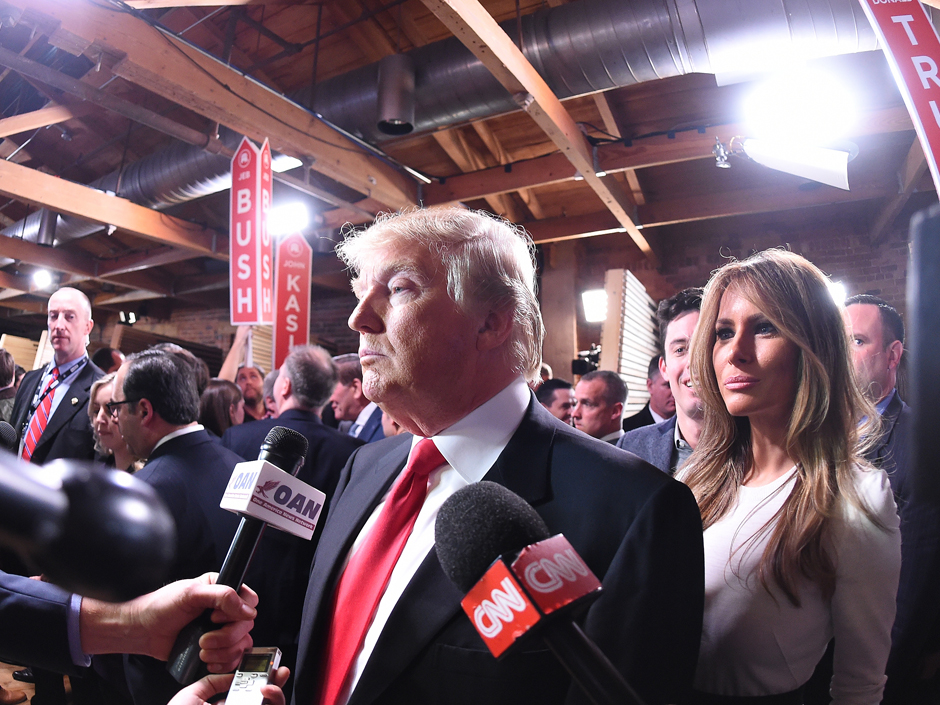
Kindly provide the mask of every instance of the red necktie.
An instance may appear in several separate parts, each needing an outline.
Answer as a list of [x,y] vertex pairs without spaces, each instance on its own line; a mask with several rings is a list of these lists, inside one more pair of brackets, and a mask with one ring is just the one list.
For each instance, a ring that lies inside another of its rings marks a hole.
[[58,367],[54,367],[43,390],[40,403],[33,415],[27,428],[22,455],[23,460],[29,461],[43,432],[47,425],[55,392],[55,388],[49,389],[59,377]]
[[395,565],[410,535],[427,494],[428,477],[432,471],[447,462],[430,439],[423,439],[415,446],[408,464],[399,480],[392,489],[376,521],[358,549],[351,557],[337,587],[332,621],[325,652],[320,705],[335,705],[345,693],[353,662],[358,653]]

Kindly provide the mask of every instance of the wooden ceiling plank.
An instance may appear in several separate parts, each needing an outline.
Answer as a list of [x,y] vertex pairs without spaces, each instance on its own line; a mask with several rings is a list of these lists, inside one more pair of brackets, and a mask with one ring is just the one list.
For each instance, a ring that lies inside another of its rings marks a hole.
[[90,278],[96,277],[95,260],[91,257],[82,253],[64,250],[56,247],[51,248],[39,245],[17,238],[0,236],[0,248],[6,257],[46,268]]
[[[489,165],[485,158],[467,142],[466,137],[462,130],[447,130],[433,133],[433,137],[462,171],[472,171],[484,168]],[[516,223],[526,220],[516,204],[508,194],[492,194],[484,197],[488,205],[499,215],[503,216]]]
[[922,176],[926,173],[928,166],[919,138],[915,137],[901,170],[898,174],[900,191],[889,198],[876,217],[869,234],[872,247],[878,247],[887,236],[894,221],[909,200]]
[[[605,131],[609,134],[617,138],[621,138],[622,134],[604,92],[593,94],[594,101],[601,116]],[[637,174],[635,169],[626,169],[624,172],[633,200],[636,205],[640,205],[645,204],[646,200],[638,180]]]
[[640,220],[644,228],[655,227],[702,220],[769,212],[781,211],[883,198],[894,193],[896,187],[888,183],[854,185],[849,191],[823,185],[814,190],[802,191],[795,188],[785,193],[778,187],[716,193],[664,201],[650,202],[638,208]]
[[303,0],[180,0],[127,0],[126,4],[133,8],[141,10],[148,9],[159,9],[181,7],[212,7],[222,5],[234,6],[253,5],[291,5],[314,4],[310,2],[305,2]]
[[28,277],[15,275],[0,271],[0,287],[8,290],[13,290],[22,293],[28,293],[35,289]]
[[[0,160],[0,193],[32,205],[46,207],[58,213],[75,216],[97,223],[114,225],[124,231],[151,241],[184,249],[194,253],[220,259],[227,260],[228,238],[209,229],[135,204],[128,200],[12,163]],[[94,268],[89,272],[78,271],[96,276]]]
[[75,0],[65,3],[54,0],[12,0],[12,5],[31,10],[21,21],[50,19],[60,22],[60,28],[49,41],[73,51],[80,49],[94,53],[101,50],[124,57],[112,67],[115,74],[258,141],[269,138],[273,150],[311,161],[315,170],[345,185],[395,208],[416,204],[417,190],[415,181],[398,170],[366,152],[361,146],[327,126],[303,108],[173,36],[159,31],[137,17],[111,9],[89,0]]
[[27,113],[0,119],[0,137],[5,137],[60,123],[92,113],[97,107],[90,103],[77,103],[71,106],[57,105],[52,105]]
[[[344,2],[329,4],[329,12],[338,18],[337,25],[352,23],[348,31],[350,37],[369,62],[376,62],[388,55],[396,53],[396,46],[383,29],[375,20],[374,16],[362,21],[357,21],[362,14],[362,6],[360,2],[351,3]],[[350,5],[354,5],[359,12],[354,11]]]
[[629,212],[634,206],[620,184],[612,177],[597,177],[594,172],[592,152],[584,136],[571,116],[538,73],[508,36],[477,0],[423,0],[424,4],[463,42],[509,92],[515,96],[520,104],[582,175],[585,181],[626,230],[634,242],[652,263],[658,262],[649,244],[634,223]]
[[109,276],[130,273],[160,266],[164,266],[192,259],[197,256],[193,252],[169,247],[163,247],[155,249],[123,256],[114,259],[100,261],[98,270],[100,276]]
[[[484,143],[489,151],[499,164],[504,165],[511,162],[511,158],[494,132],[487,122],[480,120],[471,124],[474,130]],[[534,217],[540,219],[545,217],[544,212],[534,193],[527,189],[520,189],[518,193],[521,199]]]
[[[574,179],[575,169],[563,155],[556,153],[514,163],[509,171],[500,166],[480,171],[447,177],[444,183],[432,183],[424,187],[424,202],[428,205],[439,205],[481,198],[488,194],[518,190]],[[744,125],[733,123],[709,127],[702,134],[694,130],[675,133],[673,138],[663,135],[635,141],[628,146],[620,143],[598,146],[598,159],[600,166],[610,174],[685,161],[715,158],[712,151],[716,137],[726,144],[733,136],[747,134]],[[914,131],[909,115],[904,107],[876,111],[862,116],[851,138],[886,133]]]

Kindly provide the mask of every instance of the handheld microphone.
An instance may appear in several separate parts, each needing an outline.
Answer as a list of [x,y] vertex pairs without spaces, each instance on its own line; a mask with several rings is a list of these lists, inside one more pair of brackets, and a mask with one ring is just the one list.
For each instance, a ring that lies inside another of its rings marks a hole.
[[489,482],[480,482],[460,489],[443,503],[435,524],[435,548],[444,572],[466,596],[461,604],[483,640],[495,657],[501,657],[532,633],[539,636],[595,705],[643,704],[639,697],[601,651],[572,620],[573,612],[599,597],[601,584],[562,535],[551,537],[543,520],[527,502],[501,485]]
[[124,601],[148,592],[165,583],[175,555],[176,531],[172,516],[152,488],[123,471],[107,470],[79,461],[59,459],[40,467],[23,462],[11,454],[0,451],[0,543],[17,551],[51,582],[76,593],[109,601]]
[[0,421],[0,448],[16,454],[18,442],[16,431],[7,421]]
[[[267,523],[302,536],[309,526],[307,538],[311,536],[324,501],[324,494],[294,478],[303,464],[308,447],[308,440],[297,431],[276,425],[268,433],[261,447],[258,461],[237,464],[220,505],[223,509],[240,512],[242,517],[216,582],[239,590]],[[188,685],[208,673],[199,658],[199,638],[217,627],[210,618],[212,612],[208,610],[180,632],[169,657],[166,670],[182,685]],[[269,492],[278,494],[281,498],[287,496],[283,508],[276,497],[267,498]],[[299,492],[297,485],[306,489]],[[296,511],[297,504],[303,505]]]

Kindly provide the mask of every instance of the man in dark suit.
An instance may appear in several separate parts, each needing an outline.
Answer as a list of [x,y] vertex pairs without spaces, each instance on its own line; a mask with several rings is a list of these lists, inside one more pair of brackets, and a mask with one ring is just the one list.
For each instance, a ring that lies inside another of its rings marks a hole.
[[[15,396],[10,422],[19,437],[18,453],[24,459],[37,465],[63,458],[90,460],[94,458],[94,443],[88,409],[91,384],[102,376],[102,371],[89,360],[86,351],[89,334],[93,328],[91,305],[86,295],[77,289],[65,287],[58,290],[49,298],[47,320],[49,340],[54,352],[53,360],[45,367],[28,372],[24,377]],[[61,676],[36,670],[16,672],[18,678],[36,681],[36,705],[65,705],[65,691]],[[13,572],[28,573],[28,568],[12,558],[3,562]]]
[[[108,411],[115,416],[123,437],[134,454],[149,460],[135,476],[152,486],[165,502],[175,520],[177,529],[177,559],[171,571],[171,579],[193,577],[221,567],[238,524],[237,516],[220,508],[219,504],[235,465],[243,459],[218,443],[196,422],[199,406],[195,378],[191,368],[175,354],[147,349],[129,357],[118,371]],[[143,657],[128,657],[127,662],[127,681],[136,704],[149,703],[162,705],[179,689],[179,685],[165,670],[165,665]]]
[[572,422],[576,428],[591,436],[615,445],[623,434],[622,423],[622,410],[628,394],[628,387],[619,374],[610,370],[595,370],[583,375],[575,387],[575,396],[576,404],[572,413]]
[[674,475],[691,454],[699,438],[703,421],[703,413],[699,400],[691,383],[689,345],[699,317],[702,295],[701,288],[688,288],[659,303],[657,317],[664,352],[659,358],[660,375],[667,381],[674,400],[675,416],[654,425],[642,427],[626,433],[617,443],[618,447],[632,452],[664,472]]
[[[303,346],[294,348],[285,360],[271,389],[278,409],[278,417],[231,427],[223,434],[222,444],[246,460],[256,460],[267,433],[275,426],[283,426],[297,431],[307,438],[309,445],[304,464],[298,474],[298,478],[324,492],[329,500],[333,495],[342,469],[351,454],[363,442],[326,426],[320,421],[319,413],[335,387],[337,376],[330,354],[318,346]],[[272,529],[266,530],[245,580],[258,592],[262,606],[252,634],[259,645],[280,647],[283,653],[282,664],[293,671],[296,658],[296,642],[310,566],[326,514],[324,510],[319,520],[317,534],[309,541]]]
[[[74,288],[64,287],[54,293],[48,301],[48,327],[49,339],[54,351],[54,360],[43,368],[31,371],[24,376],[16,395],[10,421],[20,438],[19,455],[37,465],[58,458],[94,459],[94,443],[87,409],[91,384],[103,375],[102,371],[89,361],[86,352],[88,336],[94,326],[90,302],[85,294]],[[48,414],[46,423],[41,424],[38,416]]]
[[855,295],[846,301],[845,317],[851,332],[854,367],[860,383],[880,414],[883,426],[877,445],[868,451],[868,459],[887,472],[899,510],[902,545],[902,564],[897,603],[897,613],[892,633],[892,646],[886,671],[888,678],[883,699],[885,705],[940,701],[940,602],[936,599],[940,586],[940,509],[932,502],[919,496],[911,479],[907,459],[912,410],[901,399],[896,388],[897,370],[903,354],[904,325],[896,309],[882,299],[869,295]]
[[623,431],[628,432],[642,427],[660,423],[674,416],[676,412],[675,400],[670,387],[669,381],[660,371],[661,354],[657,354],[650,360],[646,385],[650,398],[646,405],[637,413],[623,420]]
[[358,354],[352,353],[333,357],[338,373],[338,380],[330,399],[335,419],[340,422],[340,430],[367,443],[385,438],[382,428],[382,410],[365,396],[362,385],[363,373]]
[[[349,322],[359,332],[364,392],[409,432],[357,450],[343,471],[318,548],[305,601],[294,701],[297,705],[347,703],[541,703],[584,702],[583,695],[539,640],[504,660],[493,659],[459,604],[463,596],[442,571],[434,549],[434,522],[442,502],[459,488],[483,479],[503,484],[532,504],[553,533],[562,532],[603,583],[605,592],[580,620],[585,630],[649,705],[681,701],[690,688],[700,640],[703,596],[702,530],[698,509],[688,489],[630,455],[570,428],[544,410],[525,384],[538,375],[543,328],[534,291],[535,271],[528,238],[494,217],[457,208],[416,211],[383,219],[337,249],[355,274],[354,289],[360,301]],[[389,552],[382,528],[403,522],[402,544]],[[363,570],[363,555],[382,555],[384,570]],[[334,612],[334,603],[363,605]]]

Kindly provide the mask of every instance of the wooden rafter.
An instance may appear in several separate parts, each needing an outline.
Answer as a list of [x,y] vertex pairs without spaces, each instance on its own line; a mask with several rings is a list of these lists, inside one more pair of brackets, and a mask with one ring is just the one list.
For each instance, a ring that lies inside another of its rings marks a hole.
[[[471,124],[474,130],[484,143],[491,154],[498,164],[502,165],[509,164],[512,160],[499,139],[486,122],[481,120]],[[536,219],[545,217],[541,206],[535,194],[530,189],[520,189],[518,194]]]
[[[824,186],[814,190],[804,191],[796,189],[784,194],[777,188],[763,188],[651,202],[637,208],[643,229],[679,223],[768,212],[781,211],[882,198],[894,192],[890,183],[874,183],[856,186],[850,191]],[[619,228],[619,224],[609,211],[600,211],[583,216],[555,218],[525,224],[536,243],[546,243],[608,233]]]
[[620,184],[612,176],[600,177],[595,176],[591,150],[585,138],[566,109],[518,48],[477,0],[423,0],[424,4],[464,43],[506,89],[515,96],[520,104],[582,175],[586,184],[594,191],[650,261],[656,263],[657,259],[649,244],[631,218],[632,202]]
[[80,103],[71,106],[57,105],[48,106],[35,111],[6,118],[0,119],[0,137],[5,137],[22,133],[39,128],[63,122],[75,118],[90,114],[96,110],[95,106],[89,103]]
[[[424,188],[424,200],[429,206],[481,198],[489,194],[508,192],[574,179],[576,170],[567,158],[560,154],[555,153],[512,164],[510,171],[499,167],[448,177],[444,184],[432,183]],[[711,127],[701,133],[694,131],[677,132],[673,137],[664,135],[636,141],[628,146],[620,143],[598,146],[598,164],[609,174],[685,161],[715,158],[712,151],[716,137],[726,144],[734,136],[747,133],[741,124],[728,124]],[[871,112],[861,117],[851,137],[914,130],[909,115],[903,107]]]
[[[461,170],[465,172],[477,170],[489,166],[483,156],[468,143],[463,132],[459,129],[434,132],[433,137]],[[496,213],[505,217],[514,222],[522,222],[524,218],[516,204],[508,194],[491,194],[484,197],[488,204]]]
[[64,3],[53,0],[13,0],[12,5],[28,10],[21,21],[60,22],[59,29],[50,36],[49,43],[74,53],[86,52],[92,55],[104,52],[121,57],[113,67],[114,74],[259,141],[269,137],[273,150],[309,160],[317,171],[349,187],[396,208],[416,204],[417,190],[414,180],[365,151],[362,147],[331,129],[306,110],[202,52],[151,26],[139,18],[88,0],[74,0]]
[[899,191],[888,199],[876,217],[870,233],[870,239],[873,247],[878,246],[890,231],[890,227],[914,192],[916,186],[928,169],[928,165],[919,139],[915,136],[911,147],[906,157],[898,176],[899,182]]
[[[595,103],[601,116],[605,131],[609,134],[617,138],[621,138],[622,134],[608,102],[605,93],[596,93],[593,97]],[[646,202],[635,169],[626,169],[624,172],[633,200],[636,205],[641,205]]]
[[[74,216],[105,225],[113,225],[120,229],[153,242],[220,259],[227,259],[228,238],[221,236],[213,230],[137,205],[126,199],[109,195],[101,191],[51,176],[10,162],[0,161],[0,193],[32,205],[46,207],[58,213]],[[96,269],[92,267],[75,272],[96,277]],[[4,240],[4,248],[9,244]]]

